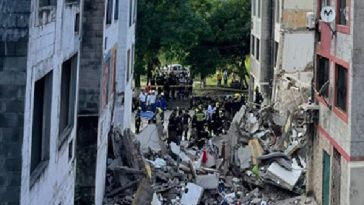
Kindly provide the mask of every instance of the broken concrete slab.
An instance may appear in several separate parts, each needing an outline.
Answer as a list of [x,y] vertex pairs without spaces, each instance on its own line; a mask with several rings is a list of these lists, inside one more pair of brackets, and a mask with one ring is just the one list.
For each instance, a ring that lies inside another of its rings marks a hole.
[[251,165],[251,160],[252,156],[250,147],[248,146],[244,147],[240,146],[236,153],[239,163],[240,169],[244,170],[249,168]]
[[153,194],[153,198],[151,204],[152,205],[162,205],[162,203],[159,199],[157,194],[155,193]]
[[285,151],[285,155],[286,154],[290,156],[297,150],[300,148],[300,143],[297,141],[293,141],[288,147]]
[[180,146],[173,142],[169,144],[171,145],[170,146],[172,153],[173,153],[178,156],[179,156],[179,157],[182,161],[187,162],[191,160],[188,156],[187,154],[182,151]]
[[261,145],[260,144],[258,139],[252,139],[254,140],[250,140],[248,144],[249,144],[250,152],[251,150],[252,160],[254,165],[258,164],[258,160],[257,158],[263,155],[263,151],[264,152]]
[[196,184],[204,188],[205,189],[217,189],[219,182],[219,175],[217,174],[210,174],[206,175],[197,175],[196,180]]
[[294,187],[298,181],[303,171],[301,170],[297,170],[293,169],[292,171],[289,171],[284,168],[277,163],[275,162],[273,162],[269,167],[267,171],[267,177],[271,180],[277,185],[283,188],[285,188],[291,191],[292,191]]
[[182,195],[181,201],[180,201],[182,205],[197,205],[199,204],[204,191],[205,190],[201,187],[193,183],[188,183],[186,187],[185,186],[185,190]]
[[162,147],[161,145],[162,143],[160,139],[158,134],[156,125],[152,124],[150,124],[138,135],[136,137],[138,141],[139,141],[141,146],[140,148],[143,154],[150,152],[149,151],[150,148],[155,153],[162,151]]

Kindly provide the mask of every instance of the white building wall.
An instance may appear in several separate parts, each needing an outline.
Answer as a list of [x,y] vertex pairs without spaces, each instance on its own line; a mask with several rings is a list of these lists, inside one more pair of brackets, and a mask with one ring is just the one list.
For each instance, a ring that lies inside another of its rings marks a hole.
[[[73,105],[75,109],[74,116],[74,124],[73,129],[64,144],[59,148],[58,134],[59,132],[59,118],[61,73],[62,63],[67,60],[75,54],[79,52],[79,46],[80,42],[79,35],[74,33],[75,16],[82,6],[78,4],[71,4],[65,5],[63,0],[57,0],[57,9],[54,8],[51,22],[44,25],[39,25],[37,1],[32,1],[32,12],[30,22],[30,35],[28,55],[26,97],[26,102],[24,121],[24,135],[22,151],[23,160],[22,164],[21,197],[21,204],[24,205],[32,204],[36,205],[43,204],[73,204],[74,196],[75,168],[75,158],[69,159],[69,149],[74,153],[74,148],[69,148],[69,142],[73,140],[75,146],[77,121],[76,115],[77,111],[77,103]],[[32,186],[30,184],[30,172],[32,128],[32,118],[34,85],[37,80],[41,78],[53,69],[53,76],[50,139],[50,154],[48,164],[40,176]],[[78,87],[78,76],[76,82],[76,87]],[[76,94],[75,102],[79,101]]]
[[[104,56],[110,55],[112,49],[116,49],[116,65],[115,86],[116,90],[115,97],[115,105],[113,119],[111,119],[112,115],[112,105],[113,101],[109,102],[105,109],[102,109],[100,114],[99,129],[98,146],[97,161],[96,180],[95,201],[96,205],[101,205],[104,197],[105,187],[106,165],[107,158],[108,136],[111,124],[124,130],[130,128],[131,118],[132,93],[133,67],[133,46],[135,43],[135,24],[133,20],[132,26],[129,26],[129,13],[130,9],[129,0],[119,0],[119,16],[118,20],[114,20],[114,12],[113,15],[113,19],[111,25],[105,25],[104,34],[104,45],[106,45],[106,50],[104,47]],[[127,82],[127,53],[130,48],[130,68],[129,79]],[[107,10],[107,1],[105,1],[105,7]],[[134,19],[134,13],[130,16]],[[135,4],[136,0],[131,1]]]
[[312,64],[313,59],[314,55],[314,33],[309,31],[306,32],[304,31],[301,32],[298,31],[290,33],[290,32],[285,33],[284,41],[282,45],[283,47],[282,64],[282,68],[286,73],[300,72],[304,71],[308,64]]

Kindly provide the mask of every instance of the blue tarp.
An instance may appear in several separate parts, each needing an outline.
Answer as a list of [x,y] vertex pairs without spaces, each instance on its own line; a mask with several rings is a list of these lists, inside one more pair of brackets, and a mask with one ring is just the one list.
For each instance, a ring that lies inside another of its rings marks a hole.
[[140,114],[141,118],[148,120],[150,120],[154,117],[154,113],[150,111],[145,111],[147,112],[141,112]]

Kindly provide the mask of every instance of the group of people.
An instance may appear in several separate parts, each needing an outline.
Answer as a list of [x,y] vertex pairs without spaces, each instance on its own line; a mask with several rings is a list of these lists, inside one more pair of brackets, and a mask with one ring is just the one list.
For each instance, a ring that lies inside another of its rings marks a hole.
[[163,124],[164,118],[164,113],[167,109],[167,102],[165,98],[163,93],[159,94],[158,95],[158,91],[145,89],[146,90],[141,90],[139,95],[138,100],[134,100],[133,105],[134,103],[133,107],[136,107],[135,122],[136,133],[138,134],[140,132],[140,128],[142,120],[142,112],[146,112],[148,111],[152,113],[151,119],[148,121],[152,122],[152,121],[156,123]]
[[[173,111],[168,121],[168,143],[173,142],[179,144],[183,138],[195,144],[201,149],[204,145],[206,140],[213,136],[218,136],[225,132],[229,127],[234,113],[236,113],[245,102],[244,96],[239,94],[222,98],[195,98],[194,113],[191,117],[187,109],[183,110],[178,108]],[[189,127],[191,127],[190,135],[188,137]]]
[[178,73],[170,72],[169,74],[164,72],[157,72],[157,73],[153,75],[150,81],[150,85],[153,87],[157,87],[157,90],[159,93],[164,92],[166,100],[168,101],[171,99],[175,99],[173,100],[180,99],[178,100],[188,99],[191,94],[192,96],[193,85],[193,81],[191,77],[189,76],[187,72],[182,72]]

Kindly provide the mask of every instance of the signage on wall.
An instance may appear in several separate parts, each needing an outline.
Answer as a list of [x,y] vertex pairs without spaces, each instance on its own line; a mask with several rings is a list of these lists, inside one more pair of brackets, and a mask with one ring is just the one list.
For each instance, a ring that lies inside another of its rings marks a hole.
[[321,16],[321,20],[327,23],[330,23],[334,21],[336,17],[336,13],[334,8],[330,6],[326,6],[322,8],[320,16]]

